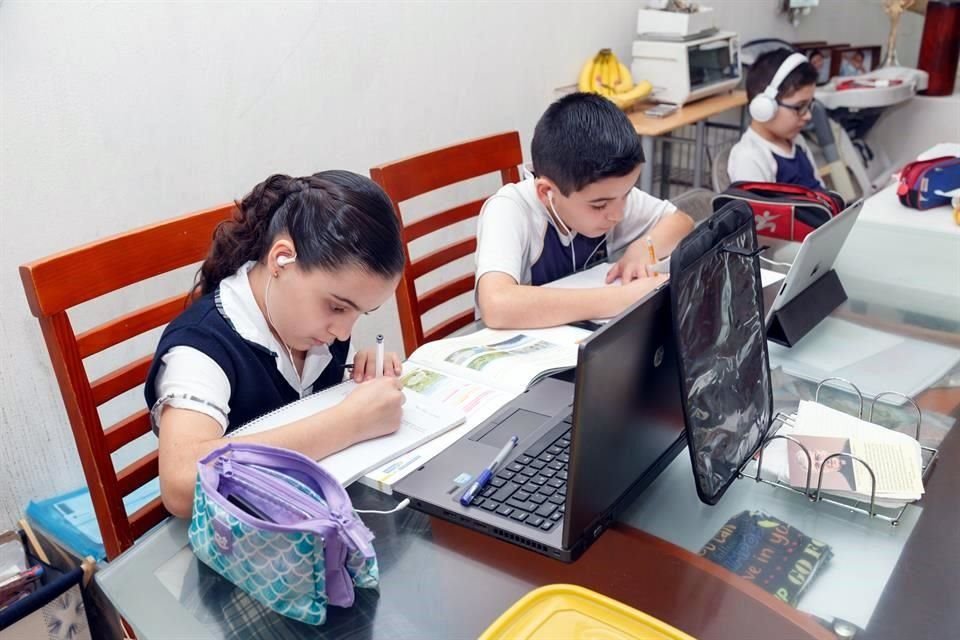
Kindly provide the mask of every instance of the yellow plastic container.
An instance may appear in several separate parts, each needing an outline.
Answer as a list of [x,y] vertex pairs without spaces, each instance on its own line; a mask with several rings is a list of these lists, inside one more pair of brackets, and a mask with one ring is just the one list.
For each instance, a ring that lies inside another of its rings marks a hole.
[[505,612],[480,636],[480,640],[693,640],[691,636],[659,620],[610,598],[579,586],[567,584],[554,584],[535,589],[516,602]]

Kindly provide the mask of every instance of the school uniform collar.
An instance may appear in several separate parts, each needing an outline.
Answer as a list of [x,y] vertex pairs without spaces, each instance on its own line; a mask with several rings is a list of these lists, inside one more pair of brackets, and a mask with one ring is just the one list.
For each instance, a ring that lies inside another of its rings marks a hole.
[[279,371],[290,386],[302,396],[310,393],[314,383],[332,359],[329,349],[326,345],[317,345],[310,348],[306,354],[302,376],[298,377],[284,345],[279,342],[269,327],[266,319],[258,306],[251,287],[248,273],[251,268],[256,265],[256,261],[250,261],[240,267],[237,272],[221,281],[215,293],[215,302],[218,310],[230,326],[247,342],[272,354],[276,362]]
[[795,141],[792,141],[792,147],[789,153],[779,147],[766,139],[751,127],[748,127],[745,134],[752,137],[760,144],[771,150],[772,153],[783,158],[792,159],[796,157],[799,144]]

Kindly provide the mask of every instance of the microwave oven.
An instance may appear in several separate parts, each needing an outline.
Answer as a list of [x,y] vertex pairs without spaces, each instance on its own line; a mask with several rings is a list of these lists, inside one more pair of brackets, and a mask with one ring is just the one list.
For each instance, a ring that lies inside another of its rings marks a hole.
[[684,41],[668,40],[637,40],[633,42],[631,72],[635,81],[648,80],[654,86],[652,98],[658,102],[682,104],[735,88],[741,81],[740,45],[738,34],[731,32],[716,32],[711,35]]

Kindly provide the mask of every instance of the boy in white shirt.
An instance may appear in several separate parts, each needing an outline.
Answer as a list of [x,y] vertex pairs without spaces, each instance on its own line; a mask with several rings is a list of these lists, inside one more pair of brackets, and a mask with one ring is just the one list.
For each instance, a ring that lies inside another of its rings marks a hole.
[[[548,108],[536,126],[531,147],[535,176],[501,188],[482,208],[478,225],[476,262],[477,300],[482,320],[492,328],[537,328],[616,315],[663,282],[664,277],[646,269],[651,263],[649,240],[658,259],[667,256],[694,225],[690,217],[668,202],[650,196],[635,187],[644,159],[639,140],[626,115],[610,101],[596,94],[574,93],[558,100]],[[622,281],[616,286],[588,289],[557,289],[538,286],[593,266],[625,246],[625,254],[608,271],[606,282]]]
[[816,189],[825,188],[818,175],[814,159],[800,132],[810,120],[818,72],[814,66],[801,54],[785,49],[778,49],[759,56],[748,72],[746,83],[752,121],[750,126],[730,152],[727,169],[731,182],[740,181],[772,182],[794,184]]

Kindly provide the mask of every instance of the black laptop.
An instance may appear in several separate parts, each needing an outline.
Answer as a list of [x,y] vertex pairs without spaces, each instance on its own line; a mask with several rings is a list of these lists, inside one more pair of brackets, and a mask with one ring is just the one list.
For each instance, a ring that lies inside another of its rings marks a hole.
[[[409,498],[414,508],[565,561],[573,561],[670,462],[685,444],[676,355],[672,330],[669,289],[664,284],[580,343],[577,369],[539,381],[464,437],[395,485],[394,492]],[[491,481],[469,507],[462,507],[458,498],[514,434],[520,439]]]

